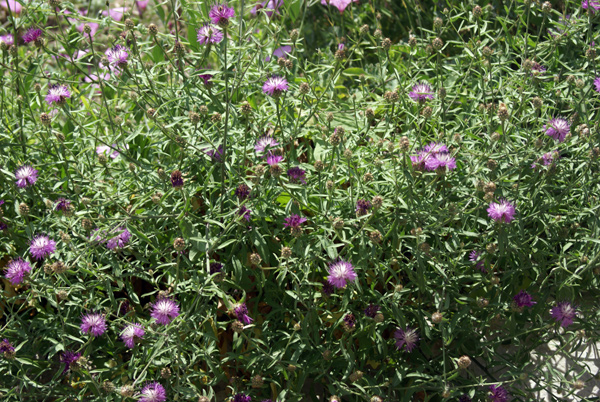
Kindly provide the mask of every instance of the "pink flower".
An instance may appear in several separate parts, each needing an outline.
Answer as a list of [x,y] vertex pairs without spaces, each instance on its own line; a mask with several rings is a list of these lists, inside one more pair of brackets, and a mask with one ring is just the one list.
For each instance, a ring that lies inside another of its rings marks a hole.
[[360,1],[358,0],[321,0],[321,4],[324,5],[330,5],[336,7],[340,12],[341,13],[353,2],[357,3]]
[[107,327],[106,321],[103,315],[98,313],[91,313],[83,316],[82,321],[80,328],[82,332],[97,337],[101,335],[106,331]]
[[506,200],[502,199],[501,198],[500,203],[491,202],[487,210],[488,216],[498,222],[502,222],[509,223],[514,219],[515,212],[515,208],[513,204]]
[[15,0],[5,0],[0,2],[0,8],[2,8],[14,14],[18,14],[22,11],[22,7],[20,3]]
[[354,268],[350,262],[342,260],[334,262],[329,265],[329,275],[327,279],[329,283],[338,288],[344,288],[348,282],[352,282],[357,279],[357,275],[354,270]]
[[151,317],[156,319],[157,323],[164,325],[168,325],[171,321],[179,315],[179,305],[173,300],[166,298],[160,298],[153,304],[152,308]]
[[136,339],[140,339],[144,336],[145,332],[144,327],[140,324],[135,323],[129,325],[125,327],[121,334],[121,338],[125,344],[129,348],[134,348]]
[[106,10],[101,13],[105,16],[109,16],[113,19],[117,21],[121,21],[124,15],[124,13],[129,9],[126,7],[116,7],[118,8],[113,8],[106,11]]

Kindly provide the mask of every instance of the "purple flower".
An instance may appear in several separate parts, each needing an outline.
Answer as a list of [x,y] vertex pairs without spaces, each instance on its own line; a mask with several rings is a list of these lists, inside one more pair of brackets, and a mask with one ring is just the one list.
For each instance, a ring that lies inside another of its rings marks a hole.
[[[97,146],[96,151],[97,155],[99,155],[103,154],[109,156],[113,159],[116,159],[120,154],[120,153],[117,149],[117,144],[112,144],[110,147],[106,145]],[[129,145],[125,145],[125,149],[129,149]]]
[[413,86],[411,91],[408,96],[414,101],[420,103],[424,103],[430,100],[434,99],[434,93],[432,87],[428,83],[423,81]]
[[61,197],[62,198],[58,198],[56,202],[55,209],[56,211],[60,211],[65,212],[69,211],[71,204],[70,200],[66,199]]
[[204,81],[204,85],[209,87],[213,85],[212,84],[210,81],[212,79],[213,75],[209,74],[200,74],[199,77],[201,79]]
[[596,91],[600,93],[600,77],[596,77],[596,78],[593,83],[594,83],[595,89]]
[[138,401],[141,402],[162,402],[166,401],[166,392],[164,387],[159,383],[157,382],[153,382],[146,385],[142,388],[140,397]]
[[583,9],[587,9],[591,14],[594,14],[596,10],[597,11],[600,10],[600,1],[598,0],[583,0],[581,4],[581,5]]
[[71,95],[66,85],[59,85],[51,85],[48,90],[48,93],[45,99],[48,104],[50,105],[54,103],[58,105],[64,104]]
[[406,351],[411,352],[415,347],[419,339],[418,330],[407,327],[404,329],[398,328],[395,332],[394,336],[396,339],[396,345],[399,350],[405,349]]
[[213,274],[222,272],[222,270],[223,264],[218,262],[214,262],[210,264],[209,271],[211,275]]
[[34,28],[30,28],[23,36],[22,38],[25,43],[28,43],[33,42],[40,37],[43,33],[41,29]]
[[350,330],[354,328],[356,323],[356,319],[354,315],[352,313],[348,313],[350,314],[345,315],[343,319],[345,326],[348,330]]
[[552,118],[547,124],[543,126],[543,130],[545,130],[545,134],[560,142],[563,142],[570,130],[570,123],[566,119],[558,118]]
[[25,276],[31,272],[32,268],[28,262],[20,258],[9,261],[5,270],[6,278],[10,281],[12,285],[16,285],[20,284],[23,280]]
[[81,331],[91,335],[97,337],[101,335],[106,331],[107,327],[106,321],[103,315],[98,313],[90,313],[82,316],[82,322],[80,326]]
[[430,157],[425,160],[425,168],[428,170],[434,171],[438,169],[443,170],[452,170],[456,168],[455,158],[451,157],[449,153],[436,153]]
[[479,270],[484,273],[486,273],[487,272],[485,268],[484,260],[482,258],[480,261],[480,255],[481,257],[482,253],[481,251],[472,250],[469,256],[469,260],[474,263],[475,263],[475,268]]
[[324,5],[328,5],[328,4],[337,8],[341,14],[342,13],[347,7],[349,5],[354,1],[354,2],[358,2],[358,0],[321,0],[321,4]]
[[287,55],[291,53],[292,49],[292,47],[288,45],[289,46],[282,46],[274,50],[273,54],[275,57],[282,58],[286,58]]
[[369,211],[371,207],[371,205],[370,201],[363,199],[358,199],[356,204],[356,208],[355,211],[358,216],[362,216],[367,214]]
[[129,56],[128,49],[124,46],[118,44],[113,47],[106,50],[105,54],[109,62],[109,68],[114,69],[120,70],[126,67],[128,63],[128,58]]
[[226,28],[229,24],[229,20],[235,16],[235,12],[234,8],[226,6],[228,4],[219,4],[213,6],[209,12],[209,17],[214,24],[218,25],[223,28]]
[[3,36],[0,36],[0,43],[5,43],[7,46],[8,47],[12,46],[14,43],[14,39],[12,35],[11,34],[7,34]]
[[273,155],[270,151],[266,159],[268,164],[271,166],[277,165],[280,162],[284,160],[283,156],[279,155]]
[[235,395],[233,399],[233,402],[251,402],[252,400],[252,398],[242,393],[239,393]]
[[113,19],[117,21],[121,21],[124,15],[124,13],[129,9],[126,7],[118,7],[106,10],[104,10],[101,14],[105,16],[109,16]]
[[551,314],[554,319],[558,322],[560,322],[560,325],[565,328],[572,324],[577,312],[577,307],[573,306],[569,301],[565,301],[563,302],[559,302],[556,306],[551,309]]
[[38,170],[34,169],[31,165],[24,165],[20,167],[15,171],[16,183],[17,187],[21,188],[25,188],[29,185],[33,185],[37,181],[38,175]]
[[122,227],[118,227],[112,232],[121,231],[120,233],[108,240],[107,244],[107,248],[112,250],[117,249],[121,249],[128,243],[131,238],[131,234],[126,228]]
[[264,93],[269,95],[275,98],[279,97],[283,92],[287,91],[289,87],[288,82],[284,77],[278,76],[275,75],[269,78],[263,85],[262,89]]
[[0,353],[5,354],[12,354],[15,350],[15,349],[8,339],[4,338],[0,343]]
[[357,274],[355,273],[353,265],[349,262],[341,259],[337,261],[329,264],[329,268],[328,271],[329,275],[327,279],[330,284],[338,288],[342,288],[346,286],[348,282],[354,282],[357,278]]
[[215,150],[212,150],[206,151],[206,155],[207,155],[213,160],[217,162],[219,162],[222,160],[224,149],[222,145],[218,145],[220,146]]
[[268,17],[272,17],[273,13],[280,14],[280,8],[284,5],[284,0],[266,0],[254,6],[250,11],[251,15],[256,16],[259,10],[264,9]]
[[502,386],[492,385],[489,388],[489,398],[491,402],[504,402],[508,401],[509,394],[508,393]]
[[19,14],[22,10],[22,6],[18,1],[14,0],[3,0],[5,1],[0,1],[0,8],[2,8],[8,11],[10,12],[8,13]]
[[251,210],[249,209],[244,205],[239,208],[238,213],[239,216],[243,216],[243,217],[248,223],[250,220],[251,216]]
[[546,166],[550,165],[556,161],[559,157],[559,153],[558,149],[553,151],[549,152],[542,155],[542,162],[544,166]]
[[179,315],[179,306],[174,300],[167,298],[160,298],[153,304],[152,308],[151,317],[156,319],[157,323],[164,325],[168,325],[171,321]]
[[533,302],[532,296],[528,293],[523,290],[521,290],[518,294],[513,297],[513,300],[515,304],[518,308],[527,307],[531,307],[536,304],[538,303],[534,301]]
[[56,249],[56,242],[45,235],[37,235],[31,240],[29,250],[31,255],[35,258],[39,260],[43,259],[53,253]]
[[410,157],[412,165],[414,170],[419,171],[424,171],[426,167],[426,163],[429,158],[431,155],[422,151],[418,151],[417,155],[411,155]]
[[536,77],[543,74],[543,73],[547,71],[547,68],[544,66],[536,62],[534,62],[531,68],[531,76]]
[[307,218],[302,217],[296,214],[292,214],[291,216],[284,219],[285,222],[284,227],[297,228],[303,223],[307,221]]
[[236,189],[234,193],[238,198],[241,202],[242,201],[248,198],[250,194],[250,188],[245,184],[240,184]]
[[322,293],[326,296],[328,296],[332,294],[335,290],[334,286],[328,281],[325,281],[323,284],[322,289]]
[[144,336],[145,332],[144,328],[141,324],[133,323],[124,328],[121,334],[121,338],[127,347],[131,349],[135,346],[136,337],[139,340]]
[[293,167],[287,170],[287,174],[289,178],[291,183],[296,183],[301,182],[302,184],[306,184],[305,175],[305,171],[298,167]]
[[446,145],[442,143],[431,142],[423,148],[422,152],[434,155],[442,153],[448,153],[449,151]]
[[248,310],[246,305],[244,304],[246,303],[240,303],[235,306],[233,310],[234,315],[235,315],[238,320],[245,324],[251,324],[253,320],[248,314]]
[[65,352],[61,354],[60,361],[61,363],[65,364],[65,367],[63,371],[63,374],[70,370],[71,365],[77,361],[81,356],[81,353],[69,351],[65,351]]
[[491,202],[487,210],[488,216],[498,222],[502,222],[509,223],[514,219],[515,212],[515,208],[513,204],[505,199],[501,199],[499,203]]
[[178,170],[176,170],[172,172],[170,179],[173,188],[179,189],[179,188],[183,187],[184,183],[184,180],[182,176],[182,172]]
[[198,43],[202,45],[207,44],[215,44],[219,43],[223,40],[224,36],[223,32],[216,26],[209,23],[207,23],[197,30],[197,39]]
[[380,308],[380,306],[375,304],[368,304],[370,305],[365,308],[364,312],[367,317],[374,318],[379,310]]
[[265,136],[260,137],[257,141],[254,148],[257,153],[262,152],[263,152],[268,148],[272,148],[280,144],[275,139],[269,135],[265,135]]

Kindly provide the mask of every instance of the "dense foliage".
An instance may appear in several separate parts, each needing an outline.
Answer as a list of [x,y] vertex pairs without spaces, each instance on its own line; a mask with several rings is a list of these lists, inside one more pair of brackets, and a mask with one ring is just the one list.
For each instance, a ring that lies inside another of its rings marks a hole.
[[[236,401],[350,401],[535,400],[542,389],[553,398],[591,399],[592,370],[577,359],[576,348],[599,341],[600,209],[600,76],[595,42],[599,43],[600,4],[597,0],[550,2],[517,1],[432,3],[415,0],[285,0],[210,2],[128,0],[118,3],[5,0],[0,2],[0,250],[3,286],[0,306],[0,394],[4,401]],[[564,371],[533,359],[550,345],[573,361]]]

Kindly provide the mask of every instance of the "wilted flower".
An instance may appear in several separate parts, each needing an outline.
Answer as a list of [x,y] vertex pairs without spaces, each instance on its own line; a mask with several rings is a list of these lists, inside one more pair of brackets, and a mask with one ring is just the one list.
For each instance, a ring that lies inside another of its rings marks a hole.
[[346,286],[348,282],[354,282],[357,278],[357,274],[355,273],[353,265],[349,261],[339,260],[329,264],[329,275],[327,279],[330,284],[338,288],[342,288]]
[[350,331],[354,329],[356,323],[356,319],[354,315],[351,313],[347,314],[346,314],[343,319],[344,323],[344,328],[348,331]]
[[302,169],[298,167],[293,167],[289,169],[288,168],[287,174],[289,178],[291,183],[296,183],[301,182],[302,184],[306,184],[305,175],[305,171]]
[[174,171],[173,171],[170,178],[171,182],[173,188],[179,189],[179,188],[183,187],[184,183],[184,179],[183,179],[181,171],[177,170],[176,170]]
[[62,198],[57,199],[56,203],[55,208],[56,211],[69,212],[70,208],[71,208],[71,204],[70,200],[60,197]]
[[197,39],[198,43],[203,45],[206,44],[215,44],[219,43],[223,40],[224,36],[223,32],[217,26],[207,23],[197,30]]
[[545,129],[545,134],[551,137],[560,142],[563,142],[570,130],[570,124],[568,120],[560,118],[552,118],[547,124],[543,126],[544,131]]
[[65,367],[63,371],[63,374],[70,370],[71,365],[77,361],[81,356],[81,353],[69,351],[65,351],[65,352],[61,354],[60,361],[61,363],[65,364]]
[[223,156],[224,150],[223,146],[219,145],[217,149],[213,149],[206,151],[206,155],[208,155],[212,160],[217,162],[221,162]]
[[358,216],[362,216],[366,215],[369,211],[371,207],[371,205],[370,201],[363,199],[358,199],[356,204],[356,208],[355,211]]
[[518,308],[527,307],[531,307],[537,303],[533,300],[531,295],[523,290],[521,290],[518,294],[513,297],[513,300],[515,304]]
[[567,327],[572,324],[577,312],[577,308],[567,301],[559,302],[556,306],[551,309],[551,314],[554,319],[559,322],[562,327]]
[[395,332],[394,336],[396,339],[396,345],[399,350],[405,349],[406,351],[411,352],[415,348],[418,341],[419,340],[418,331],[407,326],[405,329],[398,328]]
[[29,185],[33,185],[37,181],[38,175],[38,171],[29,165],[24,165],[20,167],[15,171],[16,183],[17,187],[21,188],[25,188]]
[[129,348],[134,348],[136,339],[140,339],[144,336],[145,332],[144,328],[141,324],[133,323],[124,328],[121,334],[121,338],[125,344]]
[[155,318],[157,323],[164,325],[168,325],[171,321],[179,315],[179,306],[174,300],[167,298],[159,298],[152,306],[151,318]]
[[413,101],[420,103],[425,103],[426,101],[434,99],[434,92],[430,85],[426,82],[420,82],[412,87],[411,93],[410,91],[409,96]]
[[34,28],[30,28],[23,36],[22,38],[25,43],[28,43],[33,42],[40,37],[43,33],[41,29]]
[[80,326],[81,331],[91,335],[97,337],[101,335],[106,331],[107,327],[106,321],[103,315],[98,313],[90,313],[82,316],[82,322]]
[[37,235],[31,240],[29,250],[33,257],[39,260],[43,259],[53,253],[56,249],[56,242],[45,235],[39,234],[41,235]]
[[10,281],[12,285],[17,285],[21,283],[26,275],[30,273],[32,269],[31,265],[26,261],[20,258],[16,258],[8,262],[5,270],[6,278]]
[[487,210],[488,216],[498,222],[502,222],[509,223],[514,219],[515,212],[515,208],[513,204],[505,199],[501,199],[499,203],[491,202]]
[[380,306],[375,304],[368,304],[370,305],[365,308],[364,312],[367,317],[374,318],[380,308]]
[[239,208],[238,213],[238,215],[243,217],[245,220],[249,222],[251,217],[251,210],[249,209],[244,205],[243,205]]
[[49,105],[56,103],[57,105],[61,105],[65,103],[66,99],[70,98],[71,95],[66,85],[61,85],[55,84],[57,85],[51,85],[48,90],[48,93],[45,99]]
[[142,388],[140,397],[138,401],[141,402],[162,402],[166,401],[166,392],[164,387],[159,383],[157,382],[153,382],[146,385]]
[[252,400],[252,398],[242,393],[239,393],[235,395],[233,399],[233,402],[251,402]]
[[239,303],[233,308],[233,312],[237,319],[243,323],[246,324],[251,324],[253,320],[248,314],[248,310],[246,304],[244,303]]
[[280,96],[283,92],[287,91],[289,87],[288,82],[284,77],[278,76],[273,76],[264,83],[262,88],[264,93],[276,98]]

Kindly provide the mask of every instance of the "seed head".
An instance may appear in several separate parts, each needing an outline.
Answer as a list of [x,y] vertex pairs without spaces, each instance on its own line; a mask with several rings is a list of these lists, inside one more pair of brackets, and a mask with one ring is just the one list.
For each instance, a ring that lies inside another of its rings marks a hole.
[[506,105],[504,103],[500,103],[500,105],[498,109],[498,115],[499,119],[503,122],[507,120],[510,116],[509,112]]
[[433,109],[429,106],[425,106],[427,107],[423,108],[422,112],[421,112],[423,116],[427,119],[429,119],[432,115],[433,113]]

